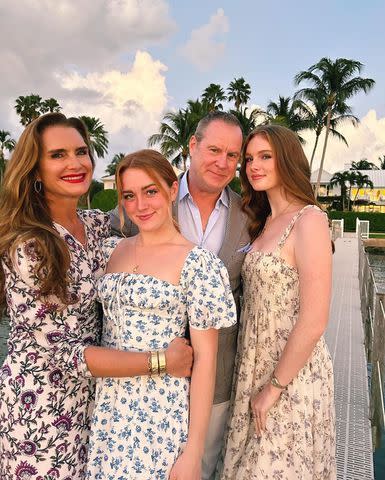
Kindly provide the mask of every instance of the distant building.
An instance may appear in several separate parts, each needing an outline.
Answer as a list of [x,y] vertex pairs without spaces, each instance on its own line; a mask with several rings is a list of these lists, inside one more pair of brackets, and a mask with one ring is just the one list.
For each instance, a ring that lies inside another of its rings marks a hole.
[[[357,193],[357,187],[352,186],[350,190],[350,199],[360,203],[361,207],[357,205],[357,209],[360,210],[364,208],[364,204],[375,206],[378,206],[373,210],[384,211],[385,205],[385,170],[356,170],[363,175],[367,175],[373,184],[373,188],[360,188]],[[340,196],[340,187],[338,186],[330,187],[330,180],[334,176],[325,170],[321,174],[321,180],[319,192],[319,196],[328,197]],[[311,184],[315,187],[317,180],[319,170],[318,169],[311,173]],[[337,171],[340,172],[351,169],[351,164],[345,164],[344,169]]]
[[104,185],[104,189],[116,189],[115,176],[116,175],[108,175],[110,176],[105,176],[101,178],[101,182],[102,181]]
[[[333,175],[327,171],[323,169],[321,176],[320,186],[319,191],[319,196],[340,196],[340,187],[338,186],[330,187],[330,181]],[[311,173],[311,177],[310,180],[313,187],[315,188],[318,178],[319,168]]]
[[353,199],[357,196],[356,200],[364,200],[371,203],[375,203],[377,205],[385,205],[385,170],[358,170],[363,175],[367,175],[373,184],[373,188],[360,188],[357,195],[357,188],[352,186],[351,193],[351,198]]

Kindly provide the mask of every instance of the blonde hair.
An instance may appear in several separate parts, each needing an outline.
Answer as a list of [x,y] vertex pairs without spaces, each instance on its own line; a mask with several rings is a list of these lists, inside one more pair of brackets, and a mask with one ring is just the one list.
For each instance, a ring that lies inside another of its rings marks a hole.
[[[165,157],[157,151],[150,149],[143,149],[127,155],[120,161],[116,170],[115,177],[118,195],[118,207],[121,231],[122,231],[124,224],[124,218],[122,202],[123,198],[122,193],[123,189],[122,182],[122,175],[126,170],[135,168],[145,171],[157,186],[165,198],[169,200],[169,196],[160,182],[160,178],[171,188],[174,183],[178,181],[178,179],[174,170],[171,165]],[[179,232],[179,227],[174,218],[173,220],[174,226]]]
[[[70,257],[66,244],[53,226],[52,220],[44,193],[44,188],[41,184],[41,190],[36,189],[36,185],[39,162],[43,151],[42,134],[47,128],[55,126],[63,126],[76,129],[80,134],[88,147],[91,160],[94,165],[87,128],[79,118],[68,118],[60,113],[49,113],[37,118],[28,125],[21,135],[6,169],[0,194],[0,258],[7,262],[15,253],[17,248],[22,243],[33,240],[34,252],[38,260],[34,273],[39,283],[38,297],[54,294],[65,304],[71,303],[68,290],[69,281],[68,276]],[[6,305],[5,288],[5,271],[0,263],[0,307],[4,309]]]

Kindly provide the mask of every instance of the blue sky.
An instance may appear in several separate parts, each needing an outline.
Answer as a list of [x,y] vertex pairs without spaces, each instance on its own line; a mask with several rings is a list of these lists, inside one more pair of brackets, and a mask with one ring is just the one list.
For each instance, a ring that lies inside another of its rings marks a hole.
[[[147,137],[156,131],[164,112],[185,106],[187,99],[197,99],[209,83],[220,83],[225,89],[234,77],[242,76],[250,83],[252,91],[249,107],[257,106],[265,107],[269,100],[277,100],[279,95],[291,96],[294,92],[293,76],[326,56],[333,59],[340,57],[356,59],[365,65],[362,75],[376,80],[375,88],[367,95],[361,94],[350,100],[355,115],[361,119],[360,127],[355,129],[349,125],[341,127],[349,143],[349,148],[332,141],[327,153],[326,168],[332,172],[343,167],[344,163],[366,157],[373,162],[385,152],[385,67],[383,50],[385,45],[385,1],[330,1],[262,2],[258,0],[250,1],[118,0],[2,0],[0,4],[0,54],[1,58],[0,129],[8,129],[16,139],[22,131],[12,105],[17,96],[38,93],[45,98],[54,96],[63,107],[64,113],[71,115],[87,114],[100,117],[110,134],[110,149],[106,160],[99,159],[95,176],[103,176],[105,166],[118,151],[128,152],[146,146]],[[305,151],[310,154],[314,136],[309,131]]]

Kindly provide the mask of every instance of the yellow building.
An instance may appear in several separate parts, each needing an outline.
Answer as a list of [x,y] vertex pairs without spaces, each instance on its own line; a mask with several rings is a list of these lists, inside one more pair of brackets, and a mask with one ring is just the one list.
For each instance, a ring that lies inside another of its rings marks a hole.
[[385,212],[385,170],[358,170],[363,175],[367,175],[373,184],[373,188],[363,188],[357,189],[354,185],[351,189],[351,200],[363,200],[373,205],[357,205],[354,209],[358,211],[376,211]]

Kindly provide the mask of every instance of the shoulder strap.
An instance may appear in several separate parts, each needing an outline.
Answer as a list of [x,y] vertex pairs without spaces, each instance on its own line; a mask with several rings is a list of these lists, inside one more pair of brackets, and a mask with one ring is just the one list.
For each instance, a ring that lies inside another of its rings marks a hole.
[[310,208],[314,208],[318,209],[319,208],[315,205],[305,205],[300,211],[296,213],[286,228],[278,244],[277,248],[278,250],[282,249],[296,222],[304,212],[305,211]]

